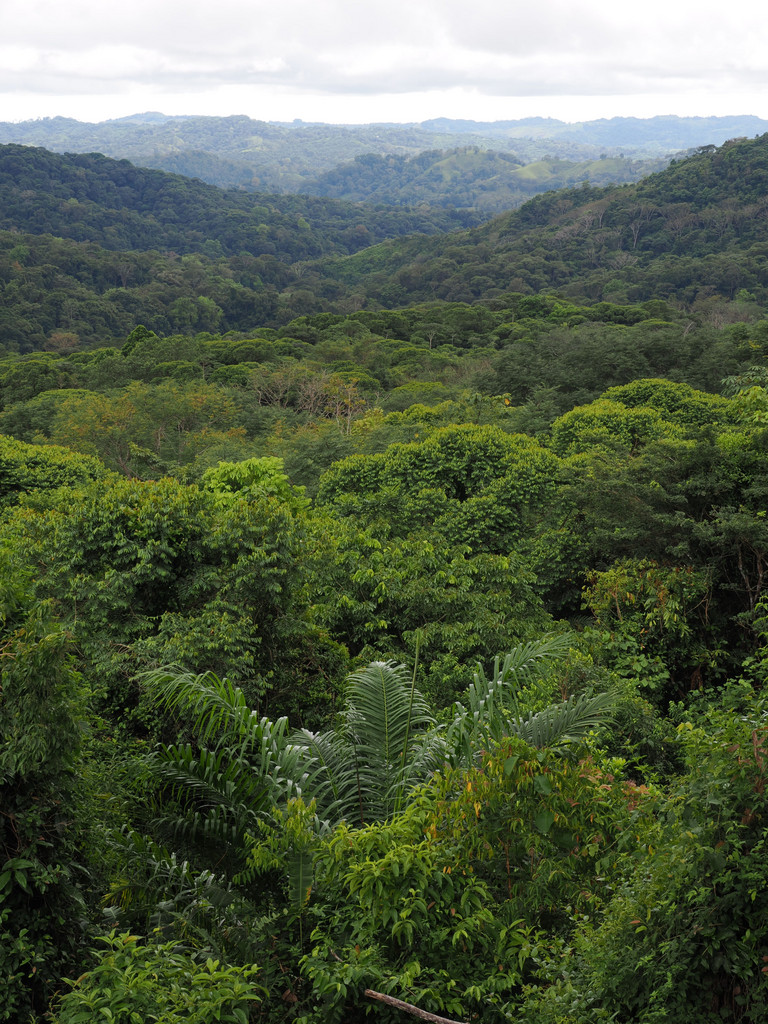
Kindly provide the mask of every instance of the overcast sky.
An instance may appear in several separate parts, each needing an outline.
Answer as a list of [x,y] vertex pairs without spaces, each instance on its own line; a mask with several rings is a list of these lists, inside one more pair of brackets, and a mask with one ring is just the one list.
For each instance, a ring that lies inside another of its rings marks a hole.
[[261,120],[311,120],[331,122],[416,121],[439,116],[492,120],[541,115],[572,121],[615,116],[754,114],[768,119],[768,12],[756,0],[647,0],[631,5],[619,0],[321,0],[126,0],[116,3],[75,0],[0,0],[0,121],[62,115],[92,122],[152,110],[170,114],[245,114]]

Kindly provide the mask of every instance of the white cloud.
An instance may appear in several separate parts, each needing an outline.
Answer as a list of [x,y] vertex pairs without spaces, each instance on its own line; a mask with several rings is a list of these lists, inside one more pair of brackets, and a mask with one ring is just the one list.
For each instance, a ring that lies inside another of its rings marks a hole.
[[[484,120],[504,101],[511,107],[533,97],[548,98],[544,115],[569,106],[573,97],[591,97],[606,110],[619,97],[645,97],[646,113],[712,113],[727,99],[727,112],[768,115],[768,66],[761,23],[767,19],[745,0],[716,5],[712,0],[646,0],[639,9],[607,0],[544,0],[526,4],[484,0],[314,0],[137,0],[121,5],[97,5],[90,0],[4,0],[0,12],[0,119],[94,111],[97,120],[111,97],[115,116],[149,107],[170,112],[246,113],[279,120],[288,106],[306,120],[325,102],[323,120],[342,120],[341,112],[368,104],[393,111],[388,119],[402,119],[401,109],[433,111],[426,117],[452,113],[433,104],[452,101]],[[247,106],[256,102],[266,110],[259,115]]]

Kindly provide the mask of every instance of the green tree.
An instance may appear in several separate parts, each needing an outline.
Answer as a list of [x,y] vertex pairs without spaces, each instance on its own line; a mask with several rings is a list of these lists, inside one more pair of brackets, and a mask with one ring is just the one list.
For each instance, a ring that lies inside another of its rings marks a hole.
[[[84,670],[94,690],[125,726],[135,715],[134,727],[153,727],[151,714],[145,719],[140,689],[134,681],[137,670],[171,662],[197,672],[211,669],[222,675],[231,665],[233,680],[246,687],[252,701],[266,700],[270,691],[280,707],[296,702],[310,721],[319,710],[309,697],[314,692],[321,707],[335,673],[346,670],[345,653],[308,620],[306,598],[302,591],[306,527],[301,516],[274,497],[262,496],[250,500],[236,493],[226,496],[168,479],[152,482],[121,480],[58,495],[53,508],[40,511],[21,509],[5,526],[21,563],[25,558],[34,568],[39,593],[51,596],[77,638]],[[306,693],[296,686],[296,679],[306,680]]]
[[584,604],[594,615],[597,627],[602,630],[598,646],[599,657],[606,659],[614,670],[632,679],[656,701],[662,704],[674,697],[681,698],[701,684],[708,669],[712,669],[717,654],[710,647],[712,640],[708,619],[708,607],[711,601],[712,576],[707,569],[697,570],[692,566],[666,566],[650,560],[621,559],[604,571],[592,574],[584,591]]
[[610,720],[610,698],[583,695],[533,712],[524,708],[521,687],[535,679],[542,666],[567,652],[570,637],[560,636],[518,646],[503,659],[497,657],[490,680],[479,667],[467,692],[467,707],[457,701],[447,712],[447,724],[440,725],[433,710],[415,685],[416,675],[390,662],[375,662],[348,676],[343,709],[335,730],[317,734],[304,729],[288,736],[285,717],[273,722],[253,715],[241,691],[211,674],[198,676],[161,669],[145,677],[152,696],[168,710],[181,711],[189,720],[198,745],[162,747],[151,759],[152,770],[194,812],[181,817],[177,828],[209,837],[216,833],[235,847],[235,859],[276,806],[299,794],[314,804],[321,819],[362,823],[390,819],[405,807],[417,786],[442,766],[471,767],[481,759],[482,752],[512,734],[539,748],[564,748]]
[[72,452],[65,448],[49,446],[45,447],[34,446],[0,435],[0,506],[15,504],[22,496],[41,491],[49,491],[64,487],[73,487],[106,478],[107,474],[103,466],[98,460]]
[[661,413],[668,422],[681,424],[689,427],[731,423],[735,421],[735,411],[731,402],[723,397],[695,389],[688,384],[662,379],[638,379],[628,384],[610,388],[601,397],[606,400],[620,403],[629,408],[650,407]]
[[321,478],[317,503],[331,507],[335,512],[372,525],[379,535],[409,536],[421,528],[443,536],[450,546],[466,545],[473,553],[509,554],[530,536],[543,505],[551,499],[559,460],[526,435],[510,435],[499,427],[464,424],[438,428],[427,433],[426,439],[391,445],[382,454],[353,456],[336,464]]
[[83,855],[84,838],[92,822],[82,819],[89,812],[78,781],[79,752],[82,736],[82,688],[72,664],[71,639],[51,615],[50,607],[34,599],[28,582],[14,567],[6,551],[0,549],[0,648],[3,654],[0,683],[0,921],[4,938],[0,944],[0,1020],[13,1024],[44,1012],[64,973],[76,966],[82,951],[86,913],[84,894],[88,887],[88,866]]
[[87,454],[96,455],[109,467],[127,476],[156,478],[187,464],[211,448],[241,437],[244,432],[235,426],[236,412],[233,403],[220,389],[199,381],[181,385],[172,380],[155,385],[134,382],[116,395],[80,393],[62,402],[52,426],[51,440]]
[[353,657],[361,659],[413,661],[418,641],[421,649],[420,686],[437,703],[444,706],[464,689],[465,665],[493,656],[493,652],[537,636],[547,629],[550,621],[533,589],[534,579],[524,561],[516,555],[475,554],[465,545],[448,546],[442,538],[422,532],[406,539],[379,540],[373,530],[360,530],[347,518],[330,532],[326,515],[316,521],[316,528],[323,531],[323,540],[316,547],[309,585],[315,621],[348,648]]
[[[659,808],[658,822],[626,863],[627,869],[600,918],[582,921],[574,946],[573,971],[568,979],[558,978],[548,996],[539,992],[534,1003],[555,1005],[554,994],[572,1008],[574,1022],[594,1020],[597,1006],[607,1017],[660,1022],[694,1015],[696,1020],[757,1022],[764,1019],[768,1005],[768,982],[765,969],[766,895],[765,837],[766,805],[766,735],[764,698],[744,685],[730,685],[719,708],[708,704],[686,716],[678,728],[679,745],[684,758],[684,773],[673,781]],[[551,1021],[557,1018],[533,1010],[531,1019]]]
[[283,460],[275,457],[265,456],[236,463],[221,462],[204,473],[201,480],[201,486],[225,498],[235,494],[248,500],[256,500],[263,497],[274,497],[297,513],[310,506],[309,499],[304,497],[304,487],[293,487],[283,470]]
[[661,412],[649,406],[628,407],[619,402],[601,399],[586,406],[575,408],[557,419],[552,426],[550,443],[554,451],[561,456],[578,454],[600,446],[610,448],[620,446],[630,453],[639,446],[660,438],[674,438],[680,436],[680,430],[663,418]]

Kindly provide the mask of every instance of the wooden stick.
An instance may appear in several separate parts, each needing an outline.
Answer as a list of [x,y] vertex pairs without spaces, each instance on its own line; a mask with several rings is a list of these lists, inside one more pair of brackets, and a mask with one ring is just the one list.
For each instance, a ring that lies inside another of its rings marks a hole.
[[[382,1002],[424,1020],[437,1024],[468,1024],[468,1022],[460,1022],[431,1013],[411,1004],[372,989],[365,989],[364,994],[368,997]],[[337,962],[343,962],[332,948],[329,952]]]
[[368,997],[380,1001],[397,1009],[401,1010],[421,1019],[436,1024],[467,1024],[467,1022],[461,1022],[453,1020],[431,1013],[411,1004],[371,989],[365,989],[364,994]]

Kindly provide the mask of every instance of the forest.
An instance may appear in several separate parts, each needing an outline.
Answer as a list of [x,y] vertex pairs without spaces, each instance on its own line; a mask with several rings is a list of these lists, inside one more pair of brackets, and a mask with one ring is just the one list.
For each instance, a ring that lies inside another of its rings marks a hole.
[[[0,122],[0,142],[42,147],[60,153],[99,153],[139,165],[196,178],[217,186],[255,192],[339,195],[335,172],[355,178],[354,188],[366,202],[376,201],[375,190],[385,188],[392,200],[411,206],[422,200],[436,206],[445,187],[456,208],[477,205],[495,214],[517,205],[537,192],[564,186],[582,177],[596,184],[635,180],[666,165],[671,157],[703,145],[720,145],[736,137],[753,137],[768,131],[768,121],[754,116],[693,117],[660,116],[648,118],[618,117],[570,124],[550,118],[535,117],[487,123],[443,117],[419,123],[342,125],[307,122],[267,122],[243,116],[172,116],[150,112],[90,124],[59,116],[20,122]],[[423,162],[432,163],[437,152],[448,162],[435,175],[423,175]],[[373,177],[358,172],[372,165],[380,172]],[[461,167],[468,150],[475,154],[468,167]],[[409,179],[418,176],[417,189]],[[393,185],[400,195],[394,200]]]
[[0,1021],[9,1024],[208,1024],[401,1022],[415,1017],[443,1024],[659,1024],[687,1020],[760,1024],[768,1013],[768,263],[768,135],[707,146],[634,184],[556,189],[482,224],[455,210],[234,191],[97,155],[62,155],[15,143],[0,147],[0,919]]

